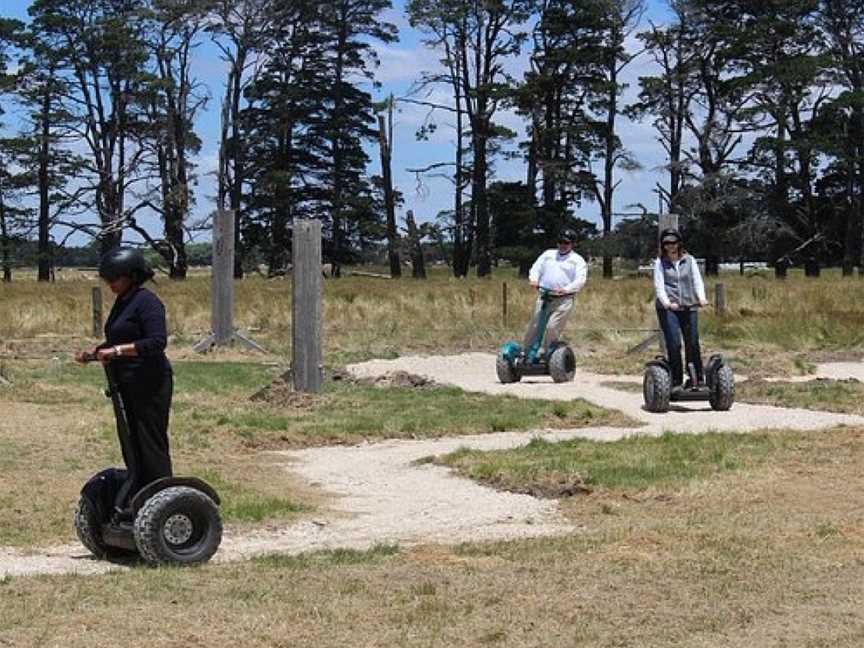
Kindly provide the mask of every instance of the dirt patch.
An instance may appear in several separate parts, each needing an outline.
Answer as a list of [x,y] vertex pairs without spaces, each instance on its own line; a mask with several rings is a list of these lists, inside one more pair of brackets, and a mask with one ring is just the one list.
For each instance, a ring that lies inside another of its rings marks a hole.
[[303,412],[310,412],[316,410],[327,400],[326,396],[295,391],[290,381],[283,376],[252,395],[249,399],[254,402],[262,402],[277,408],[293,410]]
[[864,361],[864,351],[860,350],[850,350],[824,351],[811,352],[804,355],[806,360],[813,363],[820,364],[840,362],[860,362]]
[[539,498],[558,499],[567,498],[579,495],[587,495],[592,493],[593,489],[587,485],[581,475],[575,473],[563,472],[554,472],[540,476],[517,488],[505,483],[498,484],[491,480],[488,485],[510,492],[529,495]]
[[413,388],[431,388],[441,386],[434,381],[426,377],[414,374],[404,371],[393,371],[376,378],[368,379],[368,382],[378,387],[386,388],[390,387]]
[[[262,389],[254,393],[249,399],[254,402],[262,402],[278,408],[306,412],[314,411],[327,401],[327,397],[323,395],[298,392],[293,388],[290,370]],[[343,368],[332,371],[325,379],[329,382],[347,384],[369,385],[381,388],[431,388],[441,386],[431,379],[404,371],[393,371],[380,376],[368,378],[356,378]]]
[[368,385],[385,388],[391,387],[406,388],[424,388],[441,387],[442,385],[430,378],[403,370],[396,370],[368,377],[359,377],[352,373],[346,368],[340,368],[333,371],[326,379],[334,382],[349,383],[361,385]]

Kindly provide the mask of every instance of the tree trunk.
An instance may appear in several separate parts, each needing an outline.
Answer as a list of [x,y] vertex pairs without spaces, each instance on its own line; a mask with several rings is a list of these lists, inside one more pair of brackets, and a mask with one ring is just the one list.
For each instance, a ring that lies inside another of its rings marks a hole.
[[51,127],[50,118],[51,103],[50,82],[43,85],[42,110],[40,115],[41,127],[38,180],[39,206],[38,237],[38,282],[47,282],[51,280],[50,219],[50,182],[49,178],[50,132]]
[[716,255],[710,254],[706,256],[705,272],[706,276],[719,276],[720,262],[720,258]]
[[[284,274],[287,270],[289,250],[292,243],[288,228],[293,210],[290,200],[286,197],[273,206],[270,228],[271,243],[268,258],[268,275],[272,277]],[[279,145],[279,155],[278,170],[290,193],[290,171],[293,165],[293,124],[286,124],[283,131]],[[281,195],[278,190],[275,195]],[[334,262],[334,271],[337,266]]]
[[488,124],[484,122],[475,125],[474,146],[474,168],[472,202],[476,211],[477,245],[477,276],[481,278],[491,276],[491,260],[490,229],[486,183],[487,179],[487,142]]
[[[614,205],[613,207],[615,184],[614,172],[615,166],[616,144],[616,124],[618,89],[617,80],[617,61],[614,56],[606,63],[609,74],[609,87],[605,141],[604,180],[604,196],[602,212],[603,228],[603,238],[607,243],[611,236]],[[613,259],[607,252],[603,258],[603,277],[608,279],[613,278]]]
[[234,77],[230,112],[232,144],[231,149],[232,171],[230,191],[230,207],[234,211],[235,245],[234,275],[235,279],[242,279],[244,275],[243,263],[245,250],[243,246],[242,233],[242,192],[244,177],[245,155],[240,130],[240,113],[241,79],[242,71],[245,66],[246,52],[238,48],[237,67],[238,71]]
[[3,282],[7,283],[12,281],[12,275],[10,259],[10,247],[6,219],[5,205],[4,205],[2,193],[0,193],[0,263],[2,263],[3,277]]
[[[387,126],[383,115],[378,115],[379,140],[384,188],[387,225],[388,254],[391,278],[398,278],[402,276],[401,264],[398,247],[399,245],[395,209],[395,201],[392,177],[390,142],[388,140]],[[391,128],[392,126],[392,97],[391,95],[390,104]]]
[[856,166],[854,157],[850,156],[847,167],[847,185],[846,189],[848,198],[848,210],[846,213],[846,227],[844,243],[844,253],[842,265],[842,274],[845,278],[853,275],[855,264],[855,250],[858,240],[857,206],[860,201],[856,196],[855,190]]
[[406,218],[411,249],[411,253],[413,270],[412,274],[415,279],[427,279],[425,264],[422,247],[422,238],[417,227],[413,212],[408,210]]

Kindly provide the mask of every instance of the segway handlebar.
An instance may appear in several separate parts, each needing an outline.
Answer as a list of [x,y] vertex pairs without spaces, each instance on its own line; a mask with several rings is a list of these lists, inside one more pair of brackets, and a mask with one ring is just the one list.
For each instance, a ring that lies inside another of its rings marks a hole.
[[556,294],[554,290],[538,287],[537,288],[538,292],[540,292],[542,297],[547,298],[558,298],[571,297],[576,295],[578,293],[568,293]]

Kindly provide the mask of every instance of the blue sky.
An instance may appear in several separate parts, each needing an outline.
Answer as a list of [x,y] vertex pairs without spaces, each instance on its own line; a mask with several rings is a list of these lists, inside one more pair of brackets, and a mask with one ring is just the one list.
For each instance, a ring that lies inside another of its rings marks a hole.
[[[410,208],[421,221],[431,220],[439,211],[452,207],[452,185],[444,179],[429,179],[420,191],[414,174],[406,172],[408,168],[422,167],[435,162],[452,160],[454,144],[453,129],[448,127],[447,117],[442,115],[437,119],[438,129],[431,142],[416,142],[415,132],[427,117],[428,109],[403,104],[396,113],[393,152],[394,181],[406,199],[400,217]],[[381,64],[377,73],[381,88],[368,88],[378,100],[393,93],[397,97],[404,96],[423,70],[436,70],[437,56],[422,45],[422,35],[410,27],[404,14],[405,0],[394,0],[394,8],[387,12],[386,19],[398,26],[400,34],[399,42],[388,45],[376,45]],[[199,159],[196,220],[205,216],[213,209],[214,182],[211,173],[215,169],[218,153],[219,108],[223,91],[223,65],[211,43],[204,43],[198,50],[196,74],[208,88],[210,101],[198,124],[198,132],[204,143]],[[619,171],[622,181],[616,195],[615,212],[633,211],[627,205],[640,202],[655,210],[658,201],[653,189],[658,180],[665,183],[665,175],[657,170],[663,163],[664,154],[649,123],[633,123],[622,117],[620,131],[624,144],[643,165],[643,171],[627,173]],[[654,72],[645,56],[633,62],[624,75],[630,85],[626,99],[633,100],[638,92],[638,77]],[[496,162],[495,180],[524,180],[525,166],[521,160]],[[0,0],[2,16],[26,19],[31,0]],[[644,23],[649,19],[662,23],[664,14],[664,0],[649,0]],[[503,113],[499,120],[523,136],[525,126],[514,114]],[[371,142],[367,149],[371,160],[369,174],[380,174],[377,145]],[[597,221],[598,207],[587,202],[577,213],[584,218]],[[527,51],[513,63],[513,71],[520,71],[527,66]],[[155,218],[150,220],[148,228],[158,230]],[[14,114],[5,121],[14,126]],[[447,97],[442,89],[441,98]]]

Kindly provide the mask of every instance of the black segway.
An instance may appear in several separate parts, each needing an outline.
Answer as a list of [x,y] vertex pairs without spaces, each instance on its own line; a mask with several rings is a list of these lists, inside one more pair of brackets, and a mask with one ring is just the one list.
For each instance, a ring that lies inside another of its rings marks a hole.
[[549,303],[554,296],[551,291],[541,290],[542,303],[537,335],[530,348],[523,352],[521,345],[516,342],[508,342],[500,349],[496,362],[496,373],[500,382],[506,384],[519,382],[523,376],[539,376],[550,375],[555,383],[571,382],[574,378],[576,365],[575,355],[570,346],[563,342],[557,342],[542,355],[540,351],[549,318]]
[[670,402],[696,401],[708,401],[714,411],[727,411],[733,406],[735,395],[735,384],[733,371],[720,354],[711,357],[705,368],[705,384],[698,383],[695,368],[691,362],[688,366],[689,382],[687,386],[672,388],[671,369],[668,360],[660,355],[646,365],[643,382],[643,393],[645,406],[648,411],[658,413],[669,412]]
[[[122,396],[117,383],[114,366],[109,362],[104,366],[109,389],[105,392],[112,400],[123,454],[129,464],[128,469],[110,468],[95,475],[83,486],[74,522],[78,538],[93,555],[101,559],[115,559],[138,555],[150,564],[175,565],[192,565],[206,562],[218,551],[222,536],[222,524],[218,506],[221,500],[213,488],[200,479],[185,477],[162,478],[148,484],[126,499],[123,487],[128,475],[136,472],[137,455]],[[96,355],[86,354],[85,362],[97,361]]]

